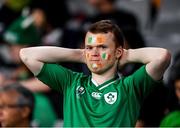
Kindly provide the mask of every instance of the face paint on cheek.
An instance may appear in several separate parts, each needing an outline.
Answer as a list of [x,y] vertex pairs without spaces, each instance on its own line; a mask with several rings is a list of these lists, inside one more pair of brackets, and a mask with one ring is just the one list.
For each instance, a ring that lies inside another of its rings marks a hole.
[[89,53],[86,54],[86,59],[89,59],[90,57]]
[[104,53],[101,55],[102,59],[106,60],[110,60],[111,56],[110,54]]

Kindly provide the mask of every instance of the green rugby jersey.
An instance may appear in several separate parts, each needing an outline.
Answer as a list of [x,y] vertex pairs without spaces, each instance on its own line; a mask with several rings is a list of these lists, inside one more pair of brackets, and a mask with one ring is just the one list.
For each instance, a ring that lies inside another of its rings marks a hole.
[[158,83],[152,79],[147,73],[144,66],[143,66],[133,74],[127,77],[120,78],[116,77],[98,86],[93,82],[91,76],[87,76],[80,73],[74,72],[59,65],[53,64],[44,64],[44,65],[41,71],[38,75],[37,78],[46,84],[51,88],[63,92],[64,98],[64,126],[73,127],[106,127],[135,126],[138,116],[140,108],[140,105],[144,98],[148,93],[150,89]]

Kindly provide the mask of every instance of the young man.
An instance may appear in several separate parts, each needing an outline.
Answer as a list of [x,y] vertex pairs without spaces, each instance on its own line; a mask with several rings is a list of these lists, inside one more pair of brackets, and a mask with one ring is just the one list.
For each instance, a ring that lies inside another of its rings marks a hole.
[[[47,47],[49,46],[26,48],[21,50],[20,55],[21,59],[34,74],[40,80],[52,88],[63,92],[64,96],[64,126],[89,127],[101,126],[108,127],[130,126],[134,126],[138,117],[141,102],[153,86],[157,85],[157,82],[162,79],[164,73],[170,62],[170,54],[166,49],[158,48],[151,48],[131,49],[127,50],[123,49],[124,38],[118,26],[107,20],[102,20],[91,25],[85,37],[85,49],[71,49],[56,47]],[[86,63],[91,72],[91,76],[86,76],[81,73],[74,72],[54,63],[63,61],[80,62]],[[144,63],[146,65],[143,66],[132,75],[121,78],[118,75],[118,68],[127,63],[131,63],[132,62]]]
[[0,122],[2,127],[30,127],[30,126],[32,119],[34,107],[34,98],[33,93],[19,84],[18,83],[14,83],[9,85],[8,85],[0,88]]

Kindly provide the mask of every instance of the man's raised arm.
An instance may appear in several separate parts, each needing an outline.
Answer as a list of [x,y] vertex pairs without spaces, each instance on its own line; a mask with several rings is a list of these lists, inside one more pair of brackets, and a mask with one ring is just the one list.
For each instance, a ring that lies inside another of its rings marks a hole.
[[34,75],[37,75],[40,71],[44,63],[47,63],[64,62],[68,61],[69,62],[84,62],[83,51],[85,50],[81,49],[71,49],[59,47],[47,46],[42,46],[40,47],[34,47],[24,48],[20,50],[20,57],[21,59],[24,63],[30,70]]
[[165,71],[169,65],[171,60],[171,55],[167,49],[162,48],[158,48],[146,47],[148,48],[131,49],[125,50],[124,48],[123,54],[119,62],[119,66],[124,65],[126,63],[136,62],[146,64],[146,70],[149,75],[155,80],[159,80],[162,79],[163,75]]

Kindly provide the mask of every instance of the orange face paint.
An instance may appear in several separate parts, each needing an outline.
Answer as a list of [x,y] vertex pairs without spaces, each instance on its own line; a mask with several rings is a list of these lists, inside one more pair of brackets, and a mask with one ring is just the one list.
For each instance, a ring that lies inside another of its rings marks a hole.
[[99,36],[94,36],[88,37],[88,43],[91,44],[95,44],[95,43],[99,44],[103,44],[105,41],[105,37],[101,35],[97,35]]
[[91,58],[90,57],[89,53],[87,53],[86,56],[87,59]]
[[103,44],[105,41],[105,40],[104,36],[101,36],[101,35],[97,37],[97,41],[95,41],[99,44]]
[[104,66],[100,63],[94,63],[91,65],[93,69],[102,68]]

